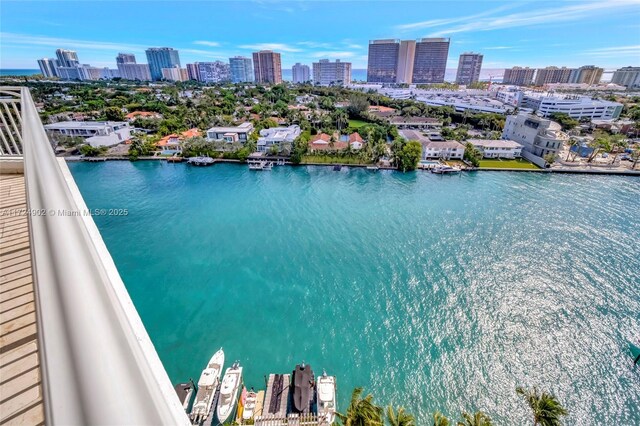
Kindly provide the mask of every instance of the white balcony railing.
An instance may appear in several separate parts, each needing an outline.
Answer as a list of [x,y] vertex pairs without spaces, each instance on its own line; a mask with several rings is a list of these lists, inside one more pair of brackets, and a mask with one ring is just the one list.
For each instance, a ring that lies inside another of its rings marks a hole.
[[87,208],[64,160],[55,158],[28,88],[0,87],[0,103],[3,110],[0,133],[0,161],[23,154],[28,210],[40,213],[29,215],[29,221],[41,367],[46,423],[52,425],[109,424],[188,425],[187,417],[92,218],[83,214]]

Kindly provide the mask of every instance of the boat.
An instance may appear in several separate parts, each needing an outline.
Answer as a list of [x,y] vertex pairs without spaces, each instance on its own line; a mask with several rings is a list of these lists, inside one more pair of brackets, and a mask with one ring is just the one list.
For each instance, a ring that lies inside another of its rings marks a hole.
[[293,389],[292,395],[293,403],[293,411],[299,413],[309,413],[313,395],[312,388],[314,384],[314,376],[311,366],[307,365],[304,363],[297,365],[293,373],[293,379],[292,383]]
[[238,402],[235,424],[242,424],[243,416],[248,393],[245,386],[243,386],[239,397]]
[[242,382],[242,373],[243,369],[237,361],[231,367],[227,369],[222,380],[219,393],[218,402],[216,409],[217,424],[224,424],[227,419],[229,419],[236,405],[238,392]]
[[224,362],[224,353],[222,348],[215,353],[209,361],[206,368],[203,370],[198,382],[198,389],[191,414],[191,419],[193,424],[201,424],[210,414],[216,390],[220,382],[220,378]]
[[190,380],[189,382],[177,384],[174,388],[179,399],[183,406],[183,408],[188,415],[190,411],[191,400],[194,394],[195,387],[194,382]]
[[636,365],[640,364],[640,347],[637,346],[631,343],[629,343],[630,350],[631,354],[634,359],[634,365]]
[[246,397],[244,402],[244,406],[243,410],[242,417],[243,422],[253,419],[256,414],[257,403],[258,399],[258,394],[252,389],[251,391],[247,392]]
[[249,161],[249,168],[250,170],[263,171],[267,171],[271,170],[273,166],[273,162],[263,160],[261,161]]
[[431,169],[432,174],[433,173],[440,174],[453,174],[458,173],[462,170],[461,169],[447,165],[440,165]]
[[366,169],[372,171],[378,171],[379,169],[379,167],[377,166],[367,166]]
[[199,166],[208,166],[214,164],[214,159],[210,157],[206,156],[199,156],[195,157],[189,157],[187,162],[192,165]]
[[317,391],[317,412],[319,420],[324,424],[332,425],[334,423],[336,410],[336,380],[334,376],[329,376],[323,371],[323,375],[317,379],[316,387]]

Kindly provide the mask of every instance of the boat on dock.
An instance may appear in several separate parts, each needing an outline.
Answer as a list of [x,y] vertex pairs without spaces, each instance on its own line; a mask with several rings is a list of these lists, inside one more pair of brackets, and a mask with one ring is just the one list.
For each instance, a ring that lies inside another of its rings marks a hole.
[[187,162],[192,165],[199,166],[208,166],[214,164],[214,159],[210,157],[206,156],[199,156],[195,157],[189,157]]
[[236,405],[238,393],[242,382],[242,373],[243,369],[237,360],[231,367],[227,369],[222,380],[219,392],[218,401],[216,412],[217,424],[224,424],[230,417]]
[[[242,416],[241,418],[243,423],[253,419],[256,416],[257,412],[256,408],[258,408],[258,400],[259,394],[252,390],[246,393],[246,397],[244,401]],[[262,398],[264,398],[264,392],[261,390]],[[260,401],[260,409],[262,406],[262,402]]]
[[253,160],[252,160],[248,162],[250,171],[251,170],[262,171],[269,171],[271,170],[273,166],[273,162],[264,160],[257,161]]
[[182,404],[184,409],[187,414],[189,414],[191,406],[191,402],[195,391],[195,385],[191,379],[189,382],[177,384],[174,388],[179,399]]
[[292,388],[293,412],[300,413],[310,413],[314,397],[313,387],[314,383],[314,376],[313,371],[310,365],[306,365],[304,362],[296,366],[293,372]]
[[453,174],[460,173],[461,169],[447,165],[442,165],[431,168],[431,173],[440,174]]
[[202,424],[209,415],[212,409],[213,402],[217,388],[220,382],[220,378],[224,362],[224,353],[222,347],[214,354],[203,371],[198,382],[198,389],[191,414],[191,419],[193,424]]
[[323,424],[331,425],[334,423],[336,410],[336,378],[333,376],[329,376],[323,371],[323,375],[318,378],[316,383],[317,395],[317,412],[319,421]]

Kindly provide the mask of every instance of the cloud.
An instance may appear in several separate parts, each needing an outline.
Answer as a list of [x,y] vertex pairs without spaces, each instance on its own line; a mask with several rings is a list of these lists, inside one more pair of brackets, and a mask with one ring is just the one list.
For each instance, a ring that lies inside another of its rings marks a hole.
[[211,41],[194,41],[193,44],[200,45],[208,46],[212,47],[216,47],[220,46],[220,44],[219,42]]
[[640,0],[618,0],[616,1],[608,1],[592,2],[575,5],[527,11],[500,16],[490,16],[485,18],[471,17],[465,17],[462,24],[445,29],[439,30],[429,35],[433,37],[440,37],[458,33],[477,31],[489,31],[499,29],[530,26],[537,25],[580,20],[592,15],[600,15],[613,12],[620,13],[622,9],[637,10]]
[[322,51],[320,52],[316,52],[311,55],[312,57],[317,58],[350,58],[354,56],[354,52],[346,51]]
[[622,59],[621,56],[628,56],[630,60],[637,59],[640,55],[640,45],[629,45],[627,46],[621,46],[602,48],[591,49],[581,52],[581,55],[599,57],[614,57]]
[[322,42],[307,41],[303,41],[301,42],[297,42],[296,44],[311,48],[322,48],[329,49],[333,47],[330,43]]
[[482,49],[479,50],[506,50],[513,49],[513,47],[511,46],[494,46],[492,47],[485,47]]
[[0,38],[4,44],[12,44],[26,46],[49,46],[57,48],[77,49],[98,50],[120,51],[127,52],[143,52],[146,48],[145,46],[132,44],[125,44],[110,42],[71,39],[55,37],[37,36],[13,33],[0,32]]
[[261,50],[270,50],[288,52],[300,52],[303,50],[281,43],[258,43],[254,44],[249,44],[237,46],[242,49]]
[[396,25],[394,28],[401,31],[410,31],[414,30],[434,27],[447,25],[460,22],[470,21],[499,12],[514,7],[511,5],[506,5],[476,14],[462,17],[450,18],[434,19],[411,23]]

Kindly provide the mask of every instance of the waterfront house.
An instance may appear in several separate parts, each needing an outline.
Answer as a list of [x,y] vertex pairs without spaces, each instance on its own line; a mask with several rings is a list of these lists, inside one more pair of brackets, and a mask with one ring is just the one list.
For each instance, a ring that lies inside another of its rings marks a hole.
[[131,137],[131,128],[127,122],[115,122],[107,121],[103,122],[83,121],[68,121],[49,124],[44,126],[45,130],[51,134],[85,138],[85,143],[94,147],[107,146],[114,146],[129,141]]
[[156,144],[156,146],[160,152],[161,155],[169,155],[180,154],[182,151],[182,145],[185,140],[195,137],[201,136],[201,132],[196,128],[193,128],[179,134],[181,135],[174,134],[168,135],[159,140]]
[[250,134],[253,132],[254,128],[253,124],[249,122],[244,122],[238,126],[218,127],[213,127],[207,130],[207,139],[210,141],[221,141],[229,143],[246,143],[249,139]]
[[[569,136],[561,130],[560,124],[545,118],[526,113],[519,113],[521,114],[507,116],[505,126],[502,134],[502,138],[514,141],[523,145],[522,151],[542,158],[548,154],[556,155],[561,150],[563,143],[569,140]],[[525,158],[530,159],[524,153]]]
[[311,152],[330,152],[339,151],[345,149],[349,144],[345,141],[341,140],[337,133],[331,135],[324,133],[320,133],[313,136],[309,142],[309,148]]
[[521,157],[522,145],[512,140],[492,140],[470,139],[466,142],[472,143],[471,144],[482,153],[484,158],[501,158],[512,159]]
[[294,140],[301,134],[301,128],[297,125],[293,125],[286,127],[278,127],[260,130],[260,136],[257,142],[257,150],[260,152],[268,152],[275,145],[280,153],[284,144],[293,144]]
[[464,157],[465,147],[460,142],[453,140],[447,140],[442,142],[436,142],[432,141],[421,143],[423,150],[422,155],[423,159],[461,159]]

